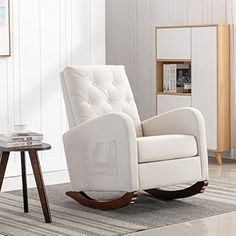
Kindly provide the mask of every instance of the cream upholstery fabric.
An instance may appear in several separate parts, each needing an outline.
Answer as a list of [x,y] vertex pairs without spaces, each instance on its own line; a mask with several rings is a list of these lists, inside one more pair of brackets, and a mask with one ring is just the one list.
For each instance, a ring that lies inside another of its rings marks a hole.
[[121,112],[125,113],[131,117],[135,123],[137,136],[142,136],[142,132],[140,120],[134,98],[123,66],[80,66],[76,67],[67,67],[62,74],[62,81],[68,101],[67,110],[68,115],[74,119],[69,119],[71,128],[81,123],[105,114],[113,112]]
[[208,162],[204,120],[200,112],[192,108],[182,108],[151,118],[140,123],[139,117],[127,77],[123,66],[79,66],[79,67],[67,67],[61,75],[62,86],[70,128],[63,136],[66,158],[73,191],[134,191],[167,185],[186,183],[194,181],[208,180]]
[[67,161],[71,183],[74,190],[115,191],[136,191],[139,185],[138,178],[138,169],[137,148],[135,128],[132,120],[128,115],[121,113],[111,113],[83,123],[73,128],[63,136]]
[[197,146],[196,141],[194,136],[186,135],[158,135],[160,136],[155,136],[143,137],[137,138],[138,152],[138,157],[139,163],[142,163],[159,161],[175,159],[189,157],[193,157],[197,155]]
[[196,138],[198,151],[198,156],[200,156],[201,160],[202,180],[209,180],[208,169],[208,159],[206,139],[205,123],[201,112],[194,108],[186,107],[187,108],[182,108],[170,111],[146,120],[142,122],[144,136],[164,135],[175,134],[193,135]]
[[181,159],[175,159],[166,161],[152,162],[139,164],[139,190],[143,190],[148,189],[159,187],[174,185],[186,183],[192,183],[197,182],[202,180],[201,162],[201,158],[198,156],[194,157]]

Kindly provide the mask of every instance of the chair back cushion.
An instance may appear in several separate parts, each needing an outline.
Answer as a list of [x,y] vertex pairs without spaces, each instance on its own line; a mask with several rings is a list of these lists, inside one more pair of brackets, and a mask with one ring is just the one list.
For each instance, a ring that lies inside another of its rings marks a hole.
[[133,119],[136,129],[137,137],[142,136],[142,130],[139,116],[130,85],[123,65],[122,66],[98,65],[100,66],[88,66],[66,67],[61,76],[62,87],[65,100],[67,114],[70,128],[71,128],[81,123],[105,114],[115,112],[122,112],[127,114]]

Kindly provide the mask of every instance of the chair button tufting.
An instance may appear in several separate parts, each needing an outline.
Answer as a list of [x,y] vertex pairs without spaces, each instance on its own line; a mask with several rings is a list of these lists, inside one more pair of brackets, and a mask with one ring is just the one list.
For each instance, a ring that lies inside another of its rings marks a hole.
[[112,85],[115,85],[115,82],[112,82]]
[[94,82],[91,84],[94,86],[96,86],[96,83]]
[[111,103],[108,99],[107,102],[109,105]]

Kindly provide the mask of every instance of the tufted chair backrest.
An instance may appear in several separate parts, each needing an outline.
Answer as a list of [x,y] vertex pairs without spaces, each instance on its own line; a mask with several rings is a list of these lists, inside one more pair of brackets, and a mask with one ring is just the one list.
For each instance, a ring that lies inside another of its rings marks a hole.
[[70,128],[71,128],[81,123],[105,114],[115,112],[122,112],[127,114],[133,119],[136,129],[137,137],[142,136],[142,130],[139,116],[130,85],[123,66],[112,66],[105,65],[101,66],[88,66],[66,67],[64,71],[61,74],[62,87],[65,100],[67,114]]

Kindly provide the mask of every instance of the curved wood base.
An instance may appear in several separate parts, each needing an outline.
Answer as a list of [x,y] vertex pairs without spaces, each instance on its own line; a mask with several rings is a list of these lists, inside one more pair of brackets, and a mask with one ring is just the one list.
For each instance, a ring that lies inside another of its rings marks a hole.
[[134,203],[134,202],[137,198],[138,192],[128,192],[126,193],[121,197],[117,199],[105,202],[106,201],[98,201],[92,198],[82,191],[80,192],[70,191],[65,193],[67,195],[84,206],[96,209],[105,210],[109,210],[116,209],[129,205],[130,203]]
[[169,190],[165,190],[157,189],[159,188],[145,190],[145,191],[159,199],[166,200],[171,200],[179,198],[184,198],[192,196],[199,193],[203,193],[206,187],[207,185],[208,187],[208,181],[200,181],[185,189],[179,190],[175,190],[173,191]]

